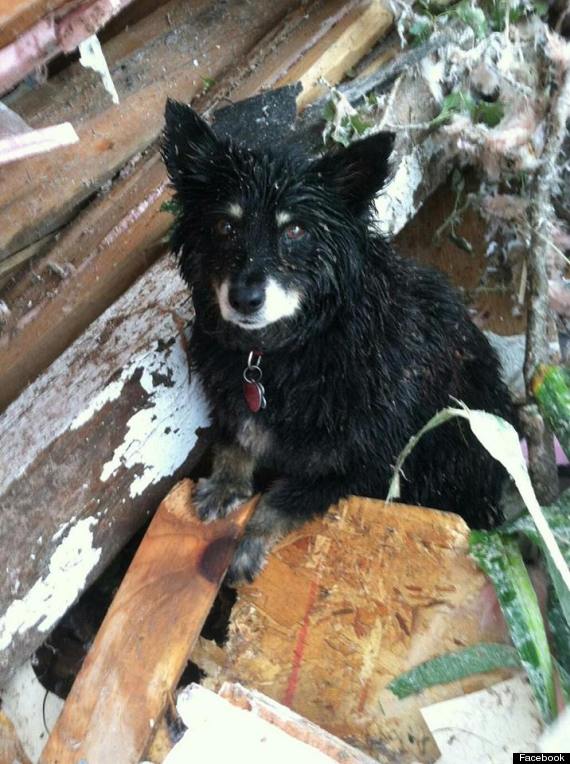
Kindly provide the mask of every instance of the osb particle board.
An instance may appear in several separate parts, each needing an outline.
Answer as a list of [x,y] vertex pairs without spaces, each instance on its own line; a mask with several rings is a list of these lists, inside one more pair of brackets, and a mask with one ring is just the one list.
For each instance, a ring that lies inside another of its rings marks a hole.
[[485,686],[499,675],[487,675],[440,687],[400,702],[386,687],[391,678],[430,657],[482,641],[503,641],[502,625],[492,618],[481,624],[488,594],[485,577],[468,557],[468,530],[461,518],[452,514],[353,497],[331,510],[324,520],[313,522],[282,543],[254,584],[242,588],[232,614],[222,667],[206,683],[217,689],[223,681],[236,681],[261,691],[337,735],[384,761],[396,761],[403,751],[425,762],[434,761],[439,753],[419,713],[419,707]]

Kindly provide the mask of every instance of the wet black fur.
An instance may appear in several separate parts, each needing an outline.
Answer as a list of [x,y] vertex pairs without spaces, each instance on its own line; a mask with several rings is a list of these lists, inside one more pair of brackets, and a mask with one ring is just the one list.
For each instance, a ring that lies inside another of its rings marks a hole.
[[[221,446],[235,444],[238,433],[248,419],[271,440],[267,450],[255,458],[255,468],[267,467],[282,477],[266,493],[232,569],[234,579],[256,575],[270,543],[294,526],[326,511],[328,506],[349,493],[385,499],[395,459],[409,439],[433,414],[457,400],[513,420],[509,395],[499,376],[498,360],[483,334],[471,321],[459,297],[442,274],[397,256],[370,223],[370,204],[387,177],[392,135],[381,133],[315,161],[277,152],[261,153],[217,139],[207,125],[187,106],[168,102],[163,150],[165,161],[182,210],[173,232],[173,248],[179,255],[181,271],[193,292],[196,320],[191,347],[192,367],[200,374],[211,406],[217,438]],[[423,438],[405,464],[401,501],[458,512],[473,527],[490,527],[499,521],[498,499],[505,472],[472,437],[465,421],[443,425]],[[302,307],[295,315],[257,331],[246,331],[221,319],[213,286],[225,277],[242,272],[274,276],[283,286],[296,288],[303,293]],[[268,409],[252,415],[245,405],[241,382],[248,352],[260,349]],[[225,240],[216,234],[216,224],[232,201],[244,207],[243,223],[235,236]],[[277,230],[276,210],[287,210],[308,235],[291,243]],[[205,506],[213,494],[211,481],[197,498]],[[249,492],[247,476],[236,496]]]

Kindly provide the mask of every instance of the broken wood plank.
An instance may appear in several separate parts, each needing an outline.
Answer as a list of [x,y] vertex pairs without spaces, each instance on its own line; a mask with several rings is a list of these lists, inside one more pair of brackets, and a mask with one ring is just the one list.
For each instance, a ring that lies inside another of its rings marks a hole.
[[0,48],[0,94],[6,93],[32,72],[47,63],[59,53],[70,53],[81,43],[95,33],[121,10],[133,0],[91,0],[91,2],[74,3],[73,7],[62,9],[62,13],[51,13],[38,19],[31,27],[23,29],[15,40]]
[[198,637],[226,571],[243,528],[253,509],[255,501],[251,501],[228,518],[204,524],[193,514],[191,496],[193,484],[187,479],[176,486],[162,502],[150,525],[108,612],[72,689],[40,759],[45,764],[75,764],[79,760],[120,764],[138,764],[145,751],[153,731],[186,665],[192,647]]
[[[238,685],[226,685],[218,695],[197,684],[193,684],[180,691],[177,700],[177,709],[181,720],[188,728],[166,759],[157,761],[165,764],[186,761],[196,764],[203,764],[207,761],[220,762],[231,759],[235,751],[239,751],[239,761],[266,762],[296,762],[303,764],[374,764],[375,760],[331,735],[325,731],[258,692],[250,691]],[[226,734],[219,735],[222,728]]]
[[[483,687],[504,674],[482,675],[425,691],[421,695],[399,700],[386,688],[393,677],[430,657],[483,641],[506,641],[506,633],[486,578],[468,556],[468,528],[460,517],[438,511],[353,497],[331,509],[323,520],[315,521],[284,540],[270,556],[268,564],[253,585],[241,587],[231,617],[228,640],[223,649],[223,664],[204,684],[216,691],[225,681],[237,682],[258,690],[384,762],[399,762],[403,753],[423,762],[434,761],[439,754],[420,714],[420,706]],[[216,662],[220,653],[211,651],[206,662]],[[191,657],[200,665],[203,648]]]
[[278,84],[283,85],[301,81],[303,90],[298,99],[299,108],[302,108],[326,92],[323,80],[332,85],[338,84],[346,74],[391,28],[394,17],[383,0],[373,0],[360,3],[334,26],[328,34],[306,54],[305,59],[292,67]]
[[26,754],[18,737],[15,727],[9,718],[0,710],[0,764],[32,764]]
[[229,683],[225,682],[220,689],[219,696],[227,700],[234,705],[252,713],[278,727],[291,736],[317,749],[335,761],[345,764],[372,764],[375,760],[319,727],[307,719],[293,712],[289,708],[278,703],[262,693],[245,687],[237,683]]
[[11,42],[41,18],[57,11],[65,5],[71,7],[78,4],[81,0],[72,1],[68,0],[0,0],[0,48]]
[[206,446],[199,433],[210,424],[207,406],[197,379],[189,379],[187,343],[192,314],[187,289],[169,259],[147,273],[104,314],[31,386],[0,417],[0,570],[0,684],[35,650],[74,601],[156,508],[164,493],[196,463]]
[[[284,0],[269,3],[255,2],[244,4],[235,0],[229,3],[218,0],[198,0],[190,5],[185,2],[186,22],[173,39],[164,34],[150,50],[159,50],[158,62],[150,55],[144,66],[152,72],[152,82],[135,92],[120,92],[122,104],[95,115],[76,126],[80,141],[79,146],[59,151],[56,158],[48,155],[22,161],[0,178],[0,260],[59,227],[70,219],[79,204],[87,199],[131,157],[151,144],[159,135],[162,128],[164,106],[167,95],[187,102],[204,89],[203,77],[218,78],[228,66],[233,66],[288,9],[289,3]],[[188,33],[193,41],[188,44]]]
[[159,155],[155,154],[145,164],[145,172],[128,175],[117,182],[109,194],[87,208],[47,251],[28,277],[22,279],[2,296],[12,312],[0,335],[1,380],[0,391],[0,411],[4,408],[60,354],[169,247],[167,242],[160,243],[171,222],[171,216],[160,209],[166,195],[167,180]]

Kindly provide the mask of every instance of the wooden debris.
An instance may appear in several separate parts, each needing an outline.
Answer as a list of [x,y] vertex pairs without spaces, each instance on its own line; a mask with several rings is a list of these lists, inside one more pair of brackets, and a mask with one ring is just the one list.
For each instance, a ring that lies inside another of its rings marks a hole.
[[[4,408],[58,356],[161,255],[165,254],[168,248],[167,241],[161,242],[171,222],[171,216],[160,209],[166,195],[167,182],[160,157],[155,154],[144,163],[144,171],[127,175],[116,183],[112,190],[97,202],[90,205],[52,245],[41,243],[43,257],[27,278],[20,281],[3,297],[11,307],[12,315],[0,337],[0,356],[2,360],[0,392],[0,410]],[[26,258],[35,256],[35,244],[23,252]],[[3,266],[19,255],[15,255],[0,264],[0,278]],[[66,276],[65,281],[53,269]]]
[[28,131],[19,135],[6,138],[0,138],[0,165],[5,164],[28,157],[77,143],[79,139],[71,123],[64,123],[37,130]]
[[326,92],[325,81],[332,85],[338,84],[346,74],[372,47],[380,39],[385,35],[392,25],[394,17],[382,0],[373,0],[359,3],[351,12],[346,14],[301,60],[288,71],[286,77],[277,84],[291,84],[297,81],[302,82],[303,90],[298,99],[299,108],[302,108]]
[[253,508],[253,501],[228,518],[205,524],[194,517],[191,501],[192,482],[186,480],[175,487],[161,504],[114,599],[41,757],[42,764],[75,764],[79,760],[120,764],[138,764],[146,748],[153,730],[174,690],[213,602],[242,530]]
[[[21,31],[17,39],[0,49],[0,95],[8,91],[35,69],[44,65],[58,54],[71,52],[82,42],[94,34],[132,0],[92,0],[82,3],[78,3],[71,9],[66,9],[60,14],[51,13],[42,17],[32,26]],[[16,3],[16,11],[27,2]]]
[[71,7],[78,4],[79,0],[71,3],[67,0],[4,0],[0,4],[0,48],[14,40],[25,31],[34,25],[37,21],[51,13],[57,12],[64,6]]
[[[382,761],[400,761],[403,753],[423,762],[436,760],[438,752],[418,710],[424,705],[478,689],[497,679],[498,674],[473,677],[399,701],[385,686],[394,676],[433,656],[483,641],[505,641],[505,630],[484,575],[468,557],[468,529],[460,517],[442,512],[354,497],[331,510],[324,520],[310,524],[283,542],[253,585],[242,588],[231,616],[229,638],[223,650],[223,663],[205,685],[217,690],[225,681],[236,681],[264,693]],[[210,663],[217,662],[216,652],[208,654]],[[203,648],[191,657],[199,663]]]
[[260,692],[248,689],[237,683],[223,683],[218,695],[240,708],[252,713],[278,727],[291,736],[321,751],[333,760],[347,764],[373,764],[373,760],[363,753],[304,718]]
[[[0,259],[24,247],[68,221],[78,206],[92,194],[136,153],[147,148],[159,135],[163,125],[164,104],[168,95],[188,102],[204,89],[204,77],[217,79],[229,66],[233,66],[287,10],[289,3],[283,0],[273,2],[227,3],[217,0],[200,0],[191,4],[183,3],[186,16],[180,29],[173,36],[171,28],[150,45],[143,65],[152,74],[149,83],[134,92],[126,87],[127,83],[117,79],[116,84],[121,101],[120,107],[109,108],[76,125],[80,141],[78,146],[60,150],[56,156],[47,155],[20,162],[11,173],[3,174],[0,180]],[[189,46],[187,35],[191,32],[192,42]]]
[[23,749],[13,724],[7,716],[0,710],[0,764],[31,764],[30,760]]
[[226,761],[238,750],[240,759],[255,764],[297,762],[301,764],[374,764],[374,760],[260,693],[247,690],[239,685],[226,685],[218,695],[197,684],[193,684],[181,691],[177,700],[177,709],[181,719],[188,729],[166,758],[164,764],[187,761],[196,764]]
[[186,330],[192,317],[187,290],[173,263],[167,261],[148,273],[109,309],[61,357],[0,416],[0,570],[0,684],[38,646],[68,608],[154,510],[167,490],[197,462],[206,443],[198,435],[209,423],[208,409],[197,381],[189,379]]

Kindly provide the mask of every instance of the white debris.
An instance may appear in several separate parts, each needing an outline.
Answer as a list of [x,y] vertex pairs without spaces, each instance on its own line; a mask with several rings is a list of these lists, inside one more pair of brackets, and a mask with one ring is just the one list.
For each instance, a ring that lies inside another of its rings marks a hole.
[[0,692],[0,704],[4,712],[14,725],[20,741],[25,752],[33,764],[38,761],[43,748],[47,740],[48,734],[54,727],[64,703],[60,698],[45,689],[40,683],[35,674],[30,660],[17,670],[6,686]]
[[461,761],[476,764],[512,764],[513,752],[531,752],[537,750],[536,746],[542,730],[540,714],[535,704],[527,680],[521,674],[484,690],[431,705],[420,711],[442,755],[436,764],[456,764]]
[[79,44],[80,62],[84,67],[92,69],[100,75],[104,86],[115,104],[119,104],[119,97],[116,89],[98,38],[96,33]]
[[219,762],[233,759],[239,750],[239,760],[247,760],[248,764],[291,764],[331,764],[334,760],[322,752],[291,736],[276,726],[254,714],[234,706],[220,696],[197,685],[190,685],[178,695],[177,710],[188,730],[167,756],[163,764],[186,764],[190,762]]

